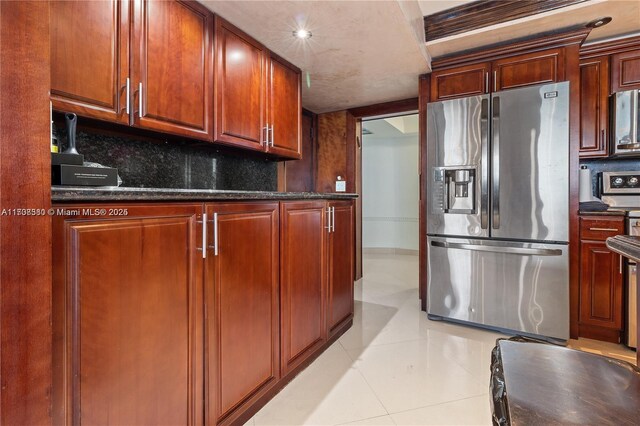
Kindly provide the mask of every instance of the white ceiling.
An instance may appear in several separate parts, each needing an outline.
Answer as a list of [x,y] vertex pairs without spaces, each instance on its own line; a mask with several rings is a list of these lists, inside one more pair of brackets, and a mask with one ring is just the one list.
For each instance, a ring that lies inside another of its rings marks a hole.
[[413,136],[416,137],[419,131],[419,125],[418,114],[407,115],[389,118],[364,121],[362,125],[364,130],[365,128],[372,133],[366,135],[366,139],[388,139],[401,138]]
[[[613,23],[593,31],[589,41],[640,31],[640,0],[594,0],[543,14],[450,37],[425,44],[422,16],[460,5],[471,1],[389,0],[376,1],[268,0],[257,1],[203,0],[203,4],[257,39],[275,52],[303,70],[303,107],[319,113],[414,97],[418,94],[417,77],[430,70],[430,57],[436,57],[539,33],[582,24],[602,16],[613,16]],[[291,31],[304,26],[314,34],[308,41],[294,39]]]

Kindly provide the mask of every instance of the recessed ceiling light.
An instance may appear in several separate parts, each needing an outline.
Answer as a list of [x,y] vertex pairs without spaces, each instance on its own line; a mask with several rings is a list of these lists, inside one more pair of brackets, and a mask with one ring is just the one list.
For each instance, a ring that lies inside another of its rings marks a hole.
[[312,35],[312,34],[309,30],[303,29],[302,28],[294,31],[293,32],[293,36],[300,39],[309,39]]
[[595,28],[597,28],[605,25],[612,21],[612,17],[604,17],[593,20],[586,24],[586,27]]

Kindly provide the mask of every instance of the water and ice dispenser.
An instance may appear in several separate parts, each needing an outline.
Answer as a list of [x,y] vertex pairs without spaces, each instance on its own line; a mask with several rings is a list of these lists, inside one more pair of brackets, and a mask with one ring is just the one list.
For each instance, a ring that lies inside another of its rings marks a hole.
[[434,186],[433,199],[431,204],[434,213],[467,214],[475,214],[476,210],[475,195],[476,167],[463,166],[459,167],[440,167],[434,168]]

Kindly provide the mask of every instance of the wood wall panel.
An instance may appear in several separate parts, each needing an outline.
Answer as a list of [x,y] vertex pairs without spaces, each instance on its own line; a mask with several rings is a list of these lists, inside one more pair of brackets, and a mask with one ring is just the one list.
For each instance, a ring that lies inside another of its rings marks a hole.
[[[0,234],[2,241],[0,248],[0,375],[2,383],[0,394],[0,423],[8,425],[50,425],[51,356],[51,217],[46,216],[0,216]],[[0,50],[3,54],[0,69],[0,141],[0,207],[4,209],[19,208],[50,208],[50,116],[49,99],[50,81],[49,2],[35,1],[1,1],[0,6]]]
[[318,133],[317,154],[318,158],[316,184],[316,191],[321,192],[335,192],[335,183],[337,176],[341,176],[343,180],[347,178],[347,115],[346,111],[339,111],[318,115]]

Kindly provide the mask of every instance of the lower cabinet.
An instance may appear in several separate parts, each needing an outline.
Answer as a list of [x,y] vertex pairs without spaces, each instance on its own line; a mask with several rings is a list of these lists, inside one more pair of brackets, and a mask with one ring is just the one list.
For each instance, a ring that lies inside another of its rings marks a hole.
[[580,293],[579,316],[579,336],[618,343],[623,329],[623,296],[624,268],[621,256],[610,251],[606,246],[605,238],[624,233],[624,218],[605,218],[594,216],[580,217]]
[[327,340],[326,317],[325,313],[326,307],[327,277],[326,259],[327,253],[326,247],[328,231],[327,222],[328,210],[324,201],[312,201],[310,202],[287,202],[281,204],[281,227],[280,231],[281,251],[281,289],[280,293],[281,325],[281,363],[283,376],[308,359]]
[[202,204],[195,205],[97,206],[119,216],[91,216],[83,212],[83,207],[69,207],[68,215],[54,217],[53,326],[54,330],[52,414],[53,424],[187,424],[192,425],[203,424],[203,315],[202,258],[197,249],[200,243],[198,219],[202,213]]
[[329,282],[327,318],[329,336],[331,336],[341,331],[353,319],[354,299],[353,289],[354,279],[354,246],[355,242],[354,221],[354,204],[350,201],[335,201],[328,204],[329,208],[331,229],[329,233],[328,256]]
[[207,204],[206,209],[208,225],[208,249],[205,262],[205,290],[207,305],[207,323],[206,362],[208,366],[208,424],[233,423],[239,414],[274,386],[280,375],[279,350],[279,264],[278,203],[245,203]]
[[53,424],[239,424],[248,420],[273,395],[351,325],[353,315],[354,209],[353,201],[321,201],[134,204],[114,205],[96,204],[55,206],[64,214],[54,217],[53,324],[54,329],[52,412]]

